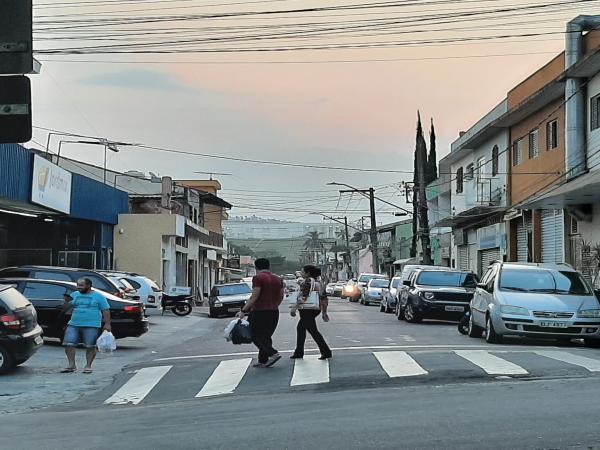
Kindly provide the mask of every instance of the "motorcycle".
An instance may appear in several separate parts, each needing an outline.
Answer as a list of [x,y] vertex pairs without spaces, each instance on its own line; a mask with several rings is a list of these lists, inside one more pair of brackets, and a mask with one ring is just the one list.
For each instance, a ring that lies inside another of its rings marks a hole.
[[460,320],[458,326],[458,330],[461,334],[466,335],[468,334],[469,330],[470,311],[469,313],[469,311],[465,313],[465,314]]
[[162,313],[164,316],[164,313],[167,308],[171,310],[175,315],[180,316],[184,316],[189,315],[192,311],[192,304],[193,296],[189,295],[163,295],[162,304]]

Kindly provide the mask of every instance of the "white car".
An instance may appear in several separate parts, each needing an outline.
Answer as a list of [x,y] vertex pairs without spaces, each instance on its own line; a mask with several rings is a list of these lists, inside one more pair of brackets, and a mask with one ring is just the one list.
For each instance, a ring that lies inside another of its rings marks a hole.
[[137,290],[137,294],[139,298],[144,304],[148,313],[152,311],[158,312],[160,314],[162,311],[162,303],[163,291],[155,282],[147,277],[135,273],[121,272],[105,274],[111,278],[115,277],[127,283]]
[[337,283],[331,283],[327,284],[325,289],[326,293],[328,296],[332,296],[334,293],[334,288],[336,284]]

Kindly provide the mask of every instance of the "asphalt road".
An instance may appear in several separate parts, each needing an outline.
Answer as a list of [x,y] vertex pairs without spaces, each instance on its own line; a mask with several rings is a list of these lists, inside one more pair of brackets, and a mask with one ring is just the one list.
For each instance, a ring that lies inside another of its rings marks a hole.
[[[179,337],[178,345],[165,346],[145,360],[126,367],[110,386],[69,404],[33,413],[2,416],[3,442],[11,442],[11,448],[101,448],[160,449],[235,448],[239,446],[252,449],[309,448],[600,448],[600,432],[597,419],[600,388],[600,351],[576,345],[556,347],[554,342],[511,341],[494,346],[458,334],[455,324],[440,323],[408,324],[371,308],[333,299],[330,323],[318,323],[334,352],[334,359],[324,362],[309,357],[317,352],[308,352],[304,362],[286,358],[293,349],[295,320],[282,308],[275,344],[285,357],[269,370],[251,367],[255,351],[251,345],[234,346],[223,339],[222,330],[230,319],[208,319],[201,337],[188,328]],[[314,350],[314,344],[309,340],[306,347]]]

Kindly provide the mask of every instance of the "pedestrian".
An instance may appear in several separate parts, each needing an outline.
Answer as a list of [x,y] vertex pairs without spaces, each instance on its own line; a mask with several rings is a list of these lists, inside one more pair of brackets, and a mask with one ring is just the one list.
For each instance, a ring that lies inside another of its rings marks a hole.
[[252,295],[236,317],[242,318],[248,314],[253,344],[259,349],[258,362],[253,367],[269,367],[276,363],[281,357],[277,350],[273,348],[272,337],[276,329],[279,319],[279,307],[284,297],[284,284],[281,278],[271,272],[269,259],[259,258],[254,262],[258,273],[252,280]]
[[[308,331],[317,345],[321,353],[320,360],[330,359],[332,356],[332,352],[317,327],[316,318],[321,314],[324,321],[328,323],[329,317],[327,312],[328,304],[328,299],[323,284],[319,279],[322,271],[313,265],[308,265],[303,268],[303,280],[301,285],[297,303],[291,308],[291,314],[294,318],[298,309],[300,317],[297,327],[297,339],[296,348],[290,359],[302,359],[304,355],[304,348],[306,337],[306,332]],[[310,295],[311,291],[318,291],[320,300],[320,310],[312,309],[302,309],[302,303]]]
[[63,314],[72,309],[72,315],[65,332],[63,343],[69,366],[60,372],[65,373],[71,373],[76,371],[76,346],[80,344],[84,345],[86,349],[86,365],[82,373],[87,374],[92,374],[92,364],[96,356],[96,343],[102,327],[102,320],[104,320],[104,330],[111,332],[111,321],[108,301],[103,295],[96,291],[92,291],[92,281],[87,278],[82,278],[77,281],[77,290],[71,295],[65,295],[65,302],[63,308]]

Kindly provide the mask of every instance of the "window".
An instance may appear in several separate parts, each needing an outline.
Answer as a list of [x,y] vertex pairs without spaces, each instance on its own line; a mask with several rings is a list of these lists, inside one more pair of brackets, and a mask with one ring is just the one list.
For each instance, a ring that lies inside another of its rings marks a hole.
[[477,170],[477,176],[478,180],[485,176],[486,174],[486,167],[485,167],[487,162],[485,157],[479,157],[477,161],[477,167],[476,172]]
[[46,299],[63,300],[63,296],[67,293],[67,288],[63,286],[51,284],[35,282],[27,282],[24,288],[23,294],[26,298],[30,299]]
[[530,292],[557,293],[567,295],[590,295],[591,293],[586,283],[579,273],[567,271],[533,270],[519,270],[510,269],[503,270],[501,279],[500,288],[507,291]]
[[456,176],[456,193],[462,193],[463,191],[463,168],[461,167],[457,169]]
[[492,150],[492,176],[496,176],[498,174],[499,168],[499,150],[497,145],[495,145]]
[[431,271],[422,271],[419,275],[417,281],[417,285],[434,286],[470,287],[475,287],[477,283],[473,275],[469,273],[459,272]]
[[115,293],[118,289],[116,286],[104,279],[98,276],[86,273],[83,276],[93,282],[92,283],[93,288],[101,290],[108,293]]
[[600,95],[596,95],[595,97],[591,98],[590,103],[591,101],[590,108],[590,119],[591,121],[590,128],[592,131],[600,128],[600,116],[599,112],[600,106]]
[[573,217],[571,217],[571,235],[578,235],[579,233],[578,220]]
[[472,180],[474,176],[474,166],[471,162],[471,164],[467,165],[465,174],[464,175],[464,180]]
[[134,280],[128,278],[124,278],[132,287],[138,290],[142,288],[141,284]]
[[249,294],[253,292],[248,285],[244,283],[238,284],[221,286],[214,288],[213,296],[227,296]]
[[523,139],[519,139],[513,143],[513,160],[512,162],[513,166],[517,166],[521,164],[523,160]]
[[557,119],[547,123],[547,132],[546,136],[547,146],[547,150],[551,150],[558,147],[558,123]]
[[539,155],[539,130],[537,129],[529,133],[529,158],[532,159],[537,158]]
[[74,280],[70,276],[64,273],[56,272],[36,271],[32,278],[48,280],[65,281],[71,282]]

